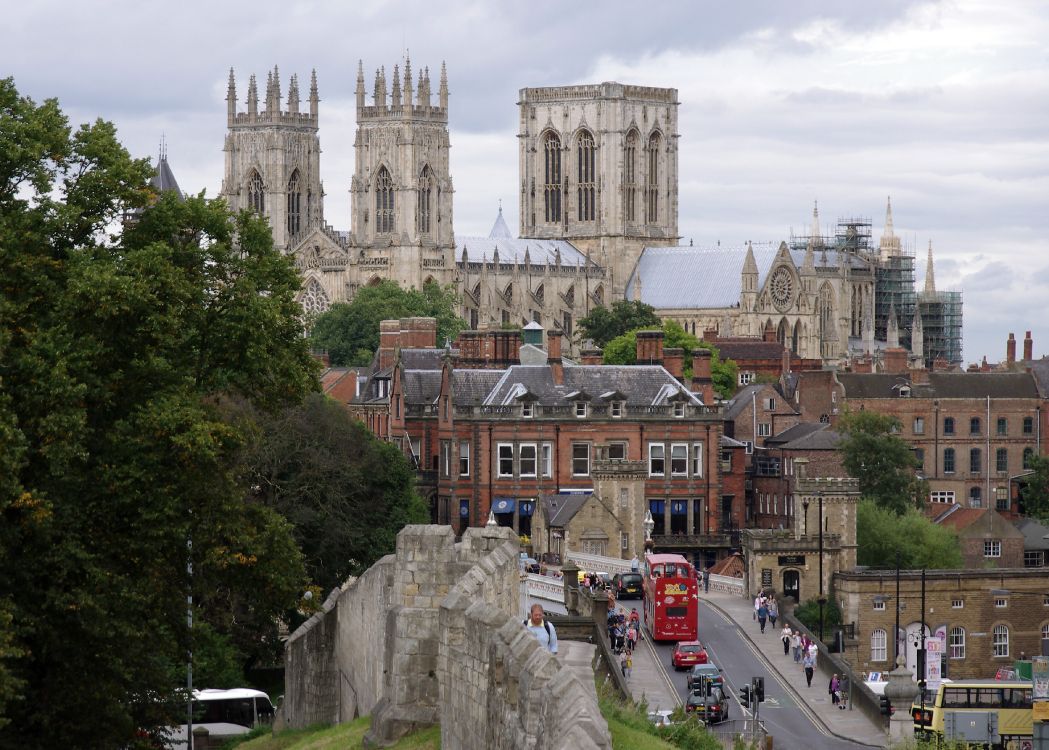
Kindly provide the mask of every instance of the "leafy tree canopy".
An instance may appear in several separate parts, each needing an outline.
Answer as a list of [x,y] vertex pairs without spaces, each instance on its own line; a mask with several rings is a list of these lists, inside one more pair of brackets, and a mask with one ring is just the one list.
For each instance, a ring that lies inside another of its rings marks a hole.
[[[137,729],[172,723],[191,639],[186,626],[186,594],[192,591],[198,631],[244,660],[277,648],[276,618],[295,602],[306,575],[289,524],[266,505],[246,502],[234,468],[242,433],[221,419],[216,398],[232,393],[266,410],[296,402],[315,385],[315,367],[301,333],[301,309],[295,300],[300,280],[289,260],[273,249],[267,222],[246,214],[232,218],[224,203],[151,194],[149,162],[130,158],[110,124],[100,121],[73,131],[54,100],[37,104],[0,79],[0,538],[0,717],[0,747],[132,747]],[[127,229],[117,223],[127,210],[145,209]]]
[[379,344],[379,327],[382,320],[416,316],[433,317],[437,322],[437,341],[440,346],[446,338],[453,339],[468,325],[457,313],[458,299],[452,286],[443,287],[435,282],[426,283],[422,290],[404,289],[394,281],[385,280],[375,285],[361,288],[350,303],[337,303],[316,318],[311,329],[310,342],[315,349],[327,350],[332,365],[340,366],[369,364]]
[[921,508],[927,495],[927,485],[915,475],[918,464],[911,447],[898,436],[899,422],[895,417],[866,410],[844,414],[836,427],[844,437],[838,449],[842,452],[844,469],[859,480],[861,495],[873,500],[880,506],[901,515],[909,508]]
[[1024,477],[1025,483],[1022,487],[1021,496],[1023,503],[1023,510],[1025,514],[1043,521],[1049,521],[1049,457],[1032,455],[1029,460],[1029,465],[1032,473]]
[[636,301],[619,300],[613,303],[611,307],[597,307],[587,316],[578,321],[582,339],[591,339],[597,347],[604,347],[609,341],[628,332],[640,329],[661,327],[662,322],[652,306]]
[[415,471],[395,445],[375,439],[360,422],[351,418],[343,406],[320,394],[312,394],[302,403],[277,414],[265,414],[240,403],[235,421],[249,417],[249,423],[256,425],[254,438],[244,451],[244,469],[255,498],[278,511],[293,524],[295,537],[304,553],[307,571],[312,582],[327,590],[341,584],[350,574],[358,574],[384,555],[394,551],[396,533],[407,523],[428,523],[428,510],[415,492]]
[[[684,348],[685,360],[684,378],[688,381],[692,375],[692,351],[698,348],[709,349],[712,354],[712,378],[715,390],[721,398],[730,398],[736,387],[737,365],[731,360],[720,361],[718,350],[707,342],[699,341],[697,337],[685,331],[681,325],[674,321],[666,321],[661,326],[664,333],[664,348]],[[639,330],[653,330],[653,327],[644,327],[627,332],[608,341],[603,350],[603,360],[605,364],[636,364],[636,336]]]
[[964,565],[957,536],[951,529],[935,524],[918,510],[911,508],[900,514],[879,504],[872,499],[864,498],[858,503],[857,522],[858,564],[878,568],[896,568],[896,553],[900,552],[900,566],[904,568],[957,569]]

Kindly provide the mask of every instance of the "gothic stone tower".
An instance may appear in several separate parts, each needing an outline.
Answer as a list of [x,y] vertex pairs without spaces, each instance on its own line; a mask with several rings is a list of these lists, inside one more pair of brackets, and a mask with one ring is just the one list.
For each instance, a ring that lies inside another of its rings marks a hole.
[[319,225],[323,219],[323,190],[319,174],[318,99],[316,73],[312,73],[307,112],[301,112],[298,79],[294,74],[290,79],[286,111],[281,109],[281,88],[278,68],[268,73],[264,108],[260,113],[255,75],[250,76],[246,112],[237,112],[235,73],[230,69],[227,99],[228,113],[228,131],[225,143],[225,170],[221,193],[233,210],[251,209],[268,217],[272,228],[275,246],[286,251],[291,249],[297,236],[311,226]]
[[357,265],[357,284],[367,284],[383,278],[393,279],[405,287],[420,287],[429,279],[448,284],[454,280],[452,209],[453,188],[449,170],[448,93],[447,78],[443,63],[436,106],[432,101],[429,69],[421,70],[417,86],[414,90],[410,60],[405,61],[402,81],[397,65],[393,71],[392,90],[388,99],[385,68],[376,71],[372,104],[367,106],[363,66],[359,65],[356,94],[357,108],[357,128],[355,144],[355,171],[351,186],[352,208],[352,243],[361,250]]
[[678,90],[635,86],[607,82],[602,84],[521,89],[519,102],[520,196],[521,237],[567,239],[608,271],[613,289],[613,299],[620,298],[643,247],[675,245],[678,238]]

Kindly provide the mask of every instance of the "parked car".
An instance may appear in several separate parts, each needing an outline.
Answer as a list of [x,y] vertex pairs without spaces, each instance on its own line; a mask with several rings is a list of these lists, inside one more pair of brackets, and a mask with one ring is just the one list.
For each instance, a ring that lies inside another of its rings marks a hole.
[[609,573],[605,572],[597,572],[596,574],[600,582],[600,587],[604,589],[609,589],[612,585],[612,577]]
[[639,599],[643,598],[643,577],[638,573],[629,572],[631,573],[618,573],[613,576],[612,581],[612,586],[616,593],[616,597],[620,599],[634,598]]
[[526,573],[540,574],[540,563],[534,558],[528,557],[524,559],[524,569]]
[[729,702],[721,687],[711,687],[708,692],[704,689],[698,689],[690,691],[685,706],[686,714],[695,714],[705,722],[709,724],[721,722],[727,720],[729,715],[728,710]]
[[672,726],[674,722],[671,719],[672,711],[664,709],[659,710],[648,713],[648,720],[658,727],[663,726]]
[[711,685],[718,687],[723,687],[724,681],[721,669],[712,663],[708,662],[707,663],[697,664],[690,669],[686,677],[688,691],[699,688],[704,685],[706,680],[709,680]]
[[676,645],[672,655],[672,666],[678,670],[698,664],[706,664],[708,661],[708,654],[699,641],[682,641]]

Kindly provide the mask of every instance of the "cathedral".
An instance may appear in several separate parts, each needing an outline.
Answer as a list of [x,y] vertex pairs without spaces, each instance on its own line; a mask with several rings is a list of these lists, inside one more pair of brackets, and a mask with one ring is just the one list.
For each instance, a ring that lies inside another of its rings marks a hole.
[[678,246],[678,90],[607,83],[521,89],[519,95],[520,235],[515,238],[499,212],[488,236],[459,236],[453,232],[453,186],[449,157],[449,85],[443,63],[434,95],[429,68],[413,71],[410,60],[376,70],[369,95],[362,63],[357,66],[355,168],[350,187],[352,224],[347,232],[334,229],[324,219],[324,188],[320,176],[319,97],[316,73],[311,75],[304,108],[297,75],[290,76],[285,99],[279,69],[267,72],[263,101],[254,74],[247,83],[246,110],[240,112],[234,71],[229,72],[223,196],[234,210],[250,209],[269,218],[276,247],[292,255],[303,276],[302,305],[312,315],[353,297],[359,288],[388,279],[416,289],[431,281],[457,288],[463,317],[474,330],[536,323],[564,333],[570,352],[578,347],[574,325],[592,309],[624,298],[641,300],[698,335],[713,329],[723,336],[763,336],[769,328],[799,356],[837,364],[893,346],[908,348],[917,361],[961,361],[961,295],[935,291],[930,247],[925,293],[914,291],[914,256],[904,252],[893,230],[890,204],[879,247],[872,246],[869,220],[842,220],[833,234],[821,234],[816,210],[809,234],[777,245],[706,249]]

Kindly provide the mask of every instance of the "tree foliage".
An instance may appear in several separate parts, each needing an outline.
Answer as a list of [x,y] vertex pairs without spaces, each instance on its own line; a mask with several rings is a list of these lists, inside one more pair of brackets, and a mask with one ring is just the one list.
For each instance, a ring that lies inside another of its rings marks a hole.
[[857,524],[858,564],[878,568],[896,568],[896,553],[900,552],[900,567],[910,569],[926,568],[935,569],[955,569],[964,566],[957,536],[951,529],[935,524],[919,511],[911,508],[900,514],[879,504],[872,499],[863,498],[858,505]]
[[[245,502],[233,461],[243,437],[216,410],[216,396],[232,393],[265,409],[299,401],[315,384],[315,368],[301,334],[298,276],[289,260],[275,250],[265,221],[246,215],[231,217],[223,202],[150,195],[148,161],[131,159],[110,124],[101,121],[72,131],[55,100],[36,105],[7,80],[0,81],[0,378],[0,621],[11,620],[0,631],[0,714],[10,721],[0,729],[0,746],[34,747],[128,747],[137,729],[171,722],[177,686],[184,683],[186,653],[193,645],[186,624],[186,594],[193,590],[196,622],[207,625],[244,659],[277,646],[276,618],[294,602],[305,580],[302,560],[287,522],[266,505]],[[154,203],[127,229],[116,223],[125,212]]]
[[254,438],[244,451],[244,469],[255,498],[284,515],[293,525],[295,537],[304,554],[309,580],[326,590],[341,584],[349,574],[359,574],[383,555],[394,552],[396,534],[405,524],[429,522],[426,507],[415,492],[415,472],[401,452],[392,444],[375,439],[360,422],[351,418],[343,406],[319,394],[312,394],[304,402],[277,414],[253,413],[246,416],[243,403],[239,420],[247,416],[257,426]]
[[437,322],[437,338],[440,345],[446,338],[454,340],[467,325],[458,314],[458,299],[452,286],[443,287],[435,282],[426,283],[421,290],[404,289],[394,281],[385,280],[375,285],[361,288],[350,303],[337,303],[316,318],[311,329],[310,342],[315,349],[327,350],[332,365],[340,366],[369,364],[379,344],[379,327],[382,320],[416,316],[433,317]]
[[873,500],[880,506],[901,515],[909,508],[922,508],[928,487],[916,475],[918,464],[911,447],[898,436],[899,422],[895,417],[865,410],[847,413],[839,420],[837,428],[844,436],[839,448],[842,454],[844,467],[849,474],[859,480],[862,496]]
[[634,330],[661,327],[662,322],[652,306],[636,301],[618,300],[610,308],[602,306],[594,308],[590,314],[579,320],[580,339],[591,339],[597,347],[603,347],[613,339]]
[[1032,455],[1029,464],[1032,473],[1024,477],[1025,482],[1022,487],[1021,492],[1024,514],[1038,519],[1042,521],[1049,521],[1049,457]]
[[[674,321],[666,321],[661,326],[664,333],[664,348],[683,348],[685,356],[684,377],[688,381],[692,375],[692,352],[698,348],[709,349],[712,354],[712,378],[715,390],[721,398],[729,398],[735,390],[737,380],[737,365],[731,360],[721,360],[717,349],[709,343],[698,340],[694,335],[687,332],[681,325]],[[653,330],[653,326],[629,331],[608,341],[603,350],[603,360],[605,364],[636,364],[636,336],[640,330]]]

